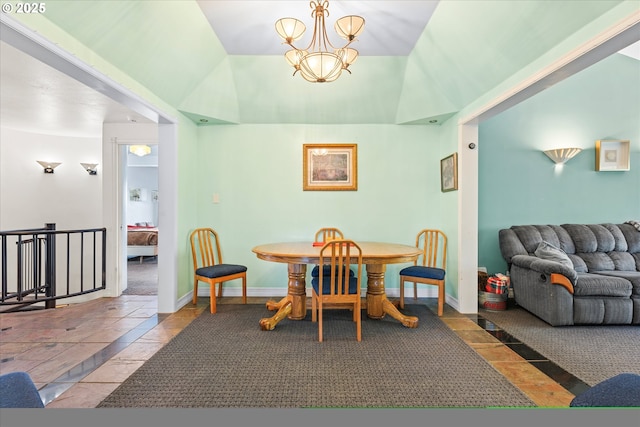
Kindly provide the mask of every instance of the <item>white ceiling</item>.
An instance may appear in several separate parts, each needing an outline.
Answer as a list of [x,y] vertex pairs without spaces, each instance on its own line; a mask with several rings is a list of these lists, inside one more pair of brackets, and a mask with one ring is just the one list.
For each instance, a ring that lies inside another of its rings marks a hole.
[[[99,137],[102,133],[102,123],[150,122],[148,119],[77,81],[25,54],[4,42],[0,42],[0,114],[3,126],[43,133]],[[275,27],[263,25],[265,21],[273,22],[282,17],[291,16],[306,22],[308,38],[312,32],[313,22],[308,1],[197,1],[227,53],[231,55],[271,54],[282,55],[287,47],[274,42]],[[333,24],[339,17],[350,14],[366,15],[365,31],[353,45],[364,55],[408,55],[422,33],[438,1],[339,1],[330,2],[327,21],[329,36],[335,35],[332,28]],[[628,55],[640,59],[640,42],[622,51]],[[337,45],[339,40],[332,39]]]
[[39,61],[4,42],[0,42],[0,114],[2,126],[35,132],[59,135],[97,137],[102,136],[102,123],[150,122],[149,120],[82,83]]

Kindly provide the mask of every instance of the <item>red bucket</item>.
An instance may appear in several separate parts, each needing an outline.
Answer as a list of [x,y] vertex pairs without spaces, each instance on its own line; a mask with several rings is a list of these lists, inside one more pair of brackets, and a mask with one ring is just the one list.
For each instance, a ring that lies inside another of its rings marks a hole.
[[480,291],[478,297],[478,301],[479,307],[487,310],[494,311],[501,311],[506,310],[507,306],[507,299],[508,293],[498,294],[490,292],[484,292]]

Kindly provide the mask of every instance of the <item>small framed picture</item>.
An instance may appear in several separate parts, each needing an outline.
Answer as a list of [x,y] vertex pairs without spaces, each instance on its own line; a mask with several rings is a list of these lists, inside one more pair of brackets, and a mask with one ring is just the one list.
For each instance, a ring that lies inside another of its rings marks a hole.
[[146,193],[145,189],[141,188],[134,188],[130,189],[130,201],[135,201],[137,202],[142,201],[146,201]]
[[453,191],[458,189],[458,176],[457,153],[454,153],[449,156],[444,158],[440,161],[441,183],[441,191],[444,192]]
[[630,140],[597,140],[596,143],[596,160],[595,158],[596,171],[626,171],[630,170]]
[[307,191],[309,190],[324,191],[331,190],[335,191],[344,190],[357,190],[357,144],[303,144],[303,190]]

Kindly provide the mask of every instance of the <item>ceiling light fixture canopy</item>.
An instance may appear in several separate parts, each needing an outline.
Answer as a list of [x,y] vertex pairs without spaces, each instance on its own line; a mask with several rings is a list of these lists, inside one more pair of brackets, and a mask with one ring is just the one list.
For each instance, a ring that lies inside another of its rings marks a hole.
[[335,30],[339,36],[348,41],[344,46],[337,48],[328,39],[325,23],[325,16],[329,16],[329,0],[319,1],[311,0],[310,6],[312,10],[311,16],[315,19],[311,43],[307,47],[300,49],[293,45],[295,41],[301,38],[306,29],[303,22],[294,18],[283,18],[278,20],[275,25],[277,32],[285,43],[294,48],[285,53],[285,57],[288,63],[294,67],[294,75],[299,71],[304,79],[310,82],[328,82],[335,81],[341,74],[343,70],[352,73],[348,68],[358,57],[358,51],[349,47],[349,46],[363,30],[365,21],[362,17],[354,15],[345,16],[337,20],[335,24]]
[[147,155],[151,153],[151,147],[147,145],[131,145],[129,148],[130,153],[134,154],[141,157]]
[[550,150],[543,151],[547,156],[557,164],[563,164],[570,159],[582,151],[582,148],[558,148]]

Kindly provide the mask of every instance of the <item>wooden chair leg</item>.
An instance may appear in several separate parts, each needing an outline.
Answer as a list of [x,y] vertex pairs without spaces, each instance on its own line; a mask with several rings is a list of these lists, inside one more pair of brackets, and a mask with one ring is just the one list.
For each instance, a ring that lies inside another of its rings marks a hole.
[[210,286],[210,310],[211,314],[215,314],[217,310],[216,302],[215,285],[213,282]]
[[317,302],[315,296],[316,295],[312,295],[312,302],[311,306],[312,318],[312,322],[317,322],[317,315],[316,306]]
[[361,317],[360,308],[358,303],[356,303],[356,307],[354,307],[354,313],[358,312],[358,315],[355,320],[356,322],[356,329],[357,341],[361,341]]
[[197,297],[198,287],[198,279],[194,280],[193,297],[192,302],[195,306],[197,304],[197,300],[198,296]]
[[414,293],[414,300],[417,300],[417,283],[415,282],[413,283]]
[[247,299],[246,282],[246,276],[243,276],[242,281],[242,288],[243,304],[245,304],[247,303]]
[[323,342],[323,311],[322,302],[319,302],[318,311],[318,324],[319,338],[319,342]]
[[442,316],[443,314],[444,303],[445,295],[445,287],[444,283],[440,283],[438,286],[438,316]]
[[223,287],[223,283],[225,282],[219,282],[218,285],[218,295],[217,293],[218,298],[220,298],[222,297]]
[[405,277],[401,276],[399,285],[400,299],[399,304],[400,308],[404,308],[404,278]]

